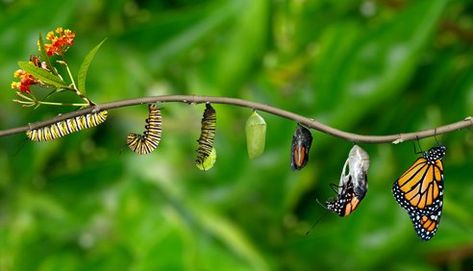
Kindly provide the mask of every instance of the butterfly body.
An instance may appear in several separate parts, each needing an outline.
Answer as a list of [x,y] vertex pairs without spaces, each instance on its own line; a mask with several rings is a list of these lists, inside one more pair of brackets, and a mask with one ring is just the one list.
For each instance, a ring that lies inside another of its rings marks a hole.
[[355,194],[354,185],[352,180],[350,176],[346,176],[346,178],[343,182],[341,186],[339,187],[339,191],[336,198],[326,201],[326,208],[342,217],[350,215],[358,206],[361,201],[364,197],[366,193],[363,193],[359,196]]

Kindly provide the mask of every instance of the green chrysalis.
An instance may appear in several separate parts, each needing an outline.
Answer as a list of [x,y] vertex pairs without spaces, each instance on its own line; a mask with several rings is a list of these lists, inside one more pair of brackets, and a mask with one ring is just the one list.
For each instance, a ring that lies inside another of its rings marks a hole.
[[255,110],[248,119],[246,123],[246,129],[247,149],[248,155],[250,159],[254,159],[261,155],[264,151],[265,146],[266,128],[266,123],[262,117],[261,117]]

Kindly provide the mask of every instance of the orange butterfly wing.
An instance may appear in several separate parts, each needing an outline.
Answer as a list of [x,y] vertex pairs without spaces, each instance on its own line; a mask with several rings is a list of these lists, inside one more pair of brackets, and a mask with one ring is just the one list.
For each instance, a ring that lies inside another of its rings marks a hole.
[[438,208],[442,199],[443,179],[443,166],[441,160],[437,160],[433,163],[430,163],[425,157],[420,157],[401,176],[393,185],[393,192],[398,203],[404,208],[409,211],[416,211],[422,213],[430,212]]
[[411,214],[410,217],[414,225],[414,229],[419,237],[424,240],[429,240],[435,235],[438,228],[442,210],[442,207],[439,207],[439,209],[429,215],[415,214]]
[[396,200],[408,213],[418,236],[424,240],[429,240],[434,236],[438,228],[442,211],[443,203],[443,186],[444,180],[442,159],[445,154],[446,148],[443,146],[435,147],[424,153],[423,157],[418,158],[394,183],[392,189],[393,194]]
[[359,205],[364,196],[364,193],[362,198],[358,198],[355,193],[354,189],[354,185],[352,181],[351,176],[346,183],[341,186],[341,190],[338,194],[336,198],[331,200],[327,201],[326,206],[327,209],[338,214],[338,215],[343,217],[349,215],[354,212],[354,211]]

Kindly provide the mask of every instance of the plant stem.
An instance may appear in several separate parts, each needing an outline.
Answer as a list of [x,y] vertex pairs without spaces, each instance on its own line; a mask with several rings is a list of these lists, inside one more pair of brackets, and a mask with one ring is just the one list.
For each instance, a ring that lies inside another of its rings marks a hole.
[[165,95],[123,100],[99,105],[90,106],[84,109],[79,110],[61,115],[46,121],[39,122],[24,126],[0,131],[0,137],[27,131],[27,130],[41,128],[66,119],[86,114],[92,112],[119,108],[129,106],[160,102],[177,102],[191,104],[207,103],[235,105],[235,106],[244,107],[265,112],[297,122],[309,128],[317,130],[333,136],[348,140],[352,142],[373,143],[391,143],[395,144],[407,141],[419,139],[452,132],[467,127],[473,127],[473,117],[467,117],[457,122],[426,130],[408,133],[401,133],[389,135],[363,135],[346,132],[321,123],[314,119],[305,117],[298,114],[264,104],[249,101],[241,99],[227,97],[207,96],[177,95]]
[[75,83],[74,77],[73,77],[69,67],[66,61],[58,61],[59,63],[64,65],[65,66],[69,77],[71,81],[72,87],[73,85],[74,90],[78,91]]
[[28,101],[24,101],[16,99],[15,99],[11,101],[21,104],[25,106],[27,105],[31,107],[32,105],[33,107],[35,103],[33,102]]
[[73,76],[68,65],[66,61],[60,61],[58,62],[62,64],[65,66],[73,88],[72,89],[81,99],[87,103],[86,106],[89,106],[96,105],[84,95],[81,92],[77,87]]
[[41,101],[37,101],[38,104],[48,105],[59,106],[74,106],[78,107],[89,106],[89,104],[85,103],[69,103],[51,102]]

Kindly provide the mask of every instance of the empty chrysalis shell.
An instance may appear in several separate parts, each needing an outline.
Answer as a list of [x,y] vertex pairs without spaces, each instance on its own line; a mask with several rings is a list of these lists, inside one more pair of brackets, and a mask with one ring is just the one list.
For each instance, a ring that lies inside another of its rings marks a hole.
[[204,159],[202,163],[196,163],[197,168],[203,171],[206,171],[210,169],[214,166],[217,157],[216,150],[213,146],[212,149],[209,155]]
[[262,117],[255,111],[254,111],[248,119],[246,123],[246,129],[247,149],[248,155],[250,159],[254,159],[261,155],[264,151],[265,146],[266,128],[266,123]]

